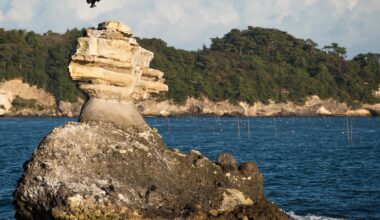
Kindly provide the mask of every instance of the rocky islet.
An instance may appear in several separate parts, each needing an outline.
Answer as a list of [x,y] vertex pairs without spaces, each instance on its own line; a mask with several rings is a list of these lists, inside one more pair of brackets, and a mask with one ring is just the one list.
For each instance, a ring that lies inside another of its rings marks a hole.
[[198,219],[286,219],[290,218],[271,202],[266,200],[263,191],[263,178],[254,162],[246,162],[239,165],[231,154],[222,153],[215,164],[196,150],[186,154],[167,148],[156,130],[149,127],[134,106],[134,102],[148,97],[150,93],[168,90],[163,81],[163,73],[149,68],[149,62],[154,57],[152,53],[141,48],[134,42],[128,27],[118,22],[106,22],[99,25],[98,29],[88,29],[85,37],[78,40],[78,47],[70,65],[72,79],[79,81],[80,87],[90,97],[82,110],[81,122],[68,124],[54,129],[48,136],[43,139],[30,160],[25,163],[23,175],[14,194],[14,201],[17,219]]

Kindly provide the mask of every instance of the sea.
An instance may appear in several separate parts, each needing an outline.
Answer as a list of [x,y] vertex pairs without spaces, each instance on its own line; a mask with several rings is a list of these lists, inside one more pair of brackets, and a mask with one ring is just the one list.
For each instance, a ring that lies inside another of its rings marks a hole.
[[[313,117],[215,117],[176,117],[160,118],[150,117],[146,118],[147,123],[158,129],[164,140],[170,148],[176,148],[186,152],[195,149],[215,161],[219,153],[228,152],[235,156],[238,162],[249,161],[256,162],[264,177],[264,186],[266,198],[296,219],[305,220],[340,219],[380,219],[380,118]],[[12,194],[23,171],[23,163],[30,158],[41,139],[49,133],[54,127],[61,126],[68,122],[78,120],[74,118],[0,118],[0,219],[14,219],[14,209],[12,203]]]

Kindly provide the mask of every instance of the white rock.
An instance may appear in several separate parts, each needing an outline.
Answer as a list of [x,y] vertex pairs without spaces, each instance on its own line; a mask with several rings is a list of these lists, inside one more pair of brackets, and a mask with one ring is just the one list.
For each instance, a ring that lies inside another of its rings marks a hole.
[[149,68],[150,63],[153,58],[153,53],[139,46],[135,39],[131,38],[132,34],[129,27],[117,21],[107,21],[100,24],[98,30],[88,29],[85,36],[78,39],[76,51],[72,58],[69,68],[72,79],[78,81],[81,89],[90,99],[84,106],[80,118],[80,122],[91,121],[96,121],[111,122],[125,127],[145,125],[145,123],[141,115],[134,107],[134,102],[149,98],[149,93],[156,93],[168,91],[168,86],[164,84],[163,75],[161,71]]
[[331,112],[324,107],[323,106],[319,108],[316,113],[319,115],[332,115],[332,112]]

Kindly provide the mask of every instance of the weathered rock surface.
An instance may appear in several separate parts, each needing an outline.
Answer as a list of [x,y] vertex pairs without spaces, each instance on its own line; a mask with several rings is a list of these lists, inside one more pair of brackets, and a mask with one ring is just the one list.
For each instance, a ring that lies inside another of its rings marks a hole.
[[[163,82],[163,73],[149,68],[149,63],[153,57],[152,53],[141,48],[131,36],[130,28],[118,22],[106,22],[99,25],[98,30],[88,29],[85,37],[78,40],[78,47],[69,67],[72,78],[78,81],[81,89],[90,97],[82,109],[80,117],[81,123],[69,123],[52,131],[40,144],[33,154],[32,159],[24,164],[24,175],[20,180],[14,195],[14,202],[17,219],[203,219],[288,219],[287,215],[280,211],[276,206],[265,199],[263,192],[263,179],[255,164],[250,162],[239,165],[230,154],[220,154],[217,165],[196,151],[185,154],[168,149],[155,129],[149,127],[134,106],[135,101],[145,99],[151,93],[166,91],[167,87]],[[60,103],[61,111],[69,108],[67,103]]]
[[3,115],[9,112],[12,107],[12,104],[13,98],[11,94],[11,93],[0,90],[0,115]]
[[345,113],[345,115],[350,116],[366,116],[368,117],[372,115],[371,111],[367,109],[357,109],[353,110],[350,110]]
[[380,116],[380,104],[378,102],[377,104],[367,105],[369,104],[361,106],[365,109],[369,110],[371,113],[371,115],[376,116]]
[[[367,113],[363,114],[364,110],[358,111],[351,108],[345,103],[340,103],[332,99],[322,100],[316,96],[311,96],[306,100],[315,100],[301,104],[296,104],[291,102],[285,103],[273,103],[275,102],[264,103],[258,102],[251,105],[242,102],[238,104],[233,104],[227,101],[218,102],[214,102],[206,98],[200,99],[189,98],[184,104],[177,104],[167,100],[163,101],[159,101],[152,99],[138,101],[135,105],[141,114],[152,116],[168,116],[197,115],[243,115],[252,117],[259,116],[316,116],[320,115],[325,116],[369,116]],[[0,85],[0,115],[9,116],[57,116],[78,117],[80,113],[83,104],[83,100],[79,99],[77,102],[73,103],[61,101],[57,105],[47,106],[43,105],[44,96],[35,99],[42,109],[18,109],[12,108],[12,102],[14,98],[13,91],[17,87],[8,87],[7,91],[2,90]],[[380,116],[380,104],[363,104],[359,109],[369,110],[371,116]],[[3,84],[9,85],[9,80]],[[22,94],[22,98],[27,99],[27,97]],[[35,88],[26,84],[25,86]]]
[[162,141],[156,130],[145,126],[134,128],[118,127],[110,123],[92,122],[90,123],[70,123],[55,129],[44,139],[34,153],[33,158],[24,165],[25,172],[14,194],[17,219],[179,219],[289,219],[275,205],[267,201],[263,194],[263,178],[255,164],[250,162],[242,163],[239,167],[234,158],[228,154],[223,154],[219,156],[217,165],[196,151],[185,154],[175,151],[169,150]]
[[316,113],[319,115],[326,116],[330,116],[333,114],[331,112],[324,107],[323,106],[319,108]]
[[376,116],[380,115],[380,104],[368,105],[363,105],[360,110],[356,110],[349,107],[346,103],[342,103],[332,99],[323,100],[316,96],[311,96],[306,99],[305,103],[299,104],[291,102],[283,103],[278,103],[271,101],[268,103],[257,102],[251,105],[247,103],[241,102],[238,104],[232,104],[228,101],[214,102],[206,98],[200,99],[188,98],[184,104],[177,104],[167,100],[163,101],[149,100],[144,100],[137,103],[139,111],[144,115],[159,116],[161,115],[166,116],[170,115],[174,116],[187,115],[241,115],[254,117],[259,116],[316,116],[320,115],[327,116]]
[[144,124],[144,120],[136,110],[134,106],[134,102],[148,98],[150,93],[156,93],[167,91],[168,87],[164,83],[163,72],[149,68],[149,64],[153,58],[153,53],[140,47],[127,26],[116,21],[109,21],[99,24],[98,29],[87,29],[84,37],[78,39],[76,51],[72,58],[69,68],[70,74],[73,80],[78,81],[79,85],[82,90],[89,98],[82,110],[80,117],[80,121],[105,121],[114,123],[124,126],[140,126]]
[[65,101],[60,101],[58,104],[58,116],[62,116],[71,117],[79,116],[80,112],[84,102],[82,99],[78,99],[78,101],[74,103]]
[[20,79],[12,79],[14,80],[5,81],[0,83],[0,90],[1,90],[6,93],[10,93],[10,94],[13,98],[17,96],[21,97],[25,99],[33,99],[38,101],[41,105],[46,106],[54,106],[55,104],[55,100],[54,96],[43,89],[42,88],[38,88],[35,86],[30,85],[24,82]]
[[[20,79],[14,79],[12,80],[0,82],[0,116],[49,116],[55,116],[55,100],[54,96],[50,94],[43,89],[32,86],[24,82]],[[16,102],[16,107],[14,104],[15,99],[23,100]],[[33,105],[27,104],[29,103],[33,103]]]

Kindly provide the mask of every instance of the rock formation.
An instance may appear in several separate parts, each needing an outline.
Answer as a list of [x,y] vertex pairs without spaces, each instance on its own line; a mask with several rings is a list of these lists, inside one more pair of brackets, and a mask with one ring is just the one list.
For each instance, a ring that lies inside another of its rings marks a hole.
[[77,117],[80,115],[80,111],[82,107],[84,102],[82,99],[78,99],[76,103],[69,102],[65,101],[61,101],[59,102],[57,108],[59,117],[60,116],[73,117]]
[[324,107],[323,106],[319,108],[316,113],[319,115],[324,116],[331,116],[332,114],[331,112]]
[[16,219],[124,219],[128,218],[137,219],[239,219],[288,219],[273,203],[267,202],[263,194],[262,176],[254,163],[242,163],[239,167],[232,156],[224,154],[220,155],[216,164],[196,151],[185,154],[167,148],[162,141],[156,130],[145,126],[138,129],[118,127],[111,123],[95,122],[88,123],[70,123],[62,127],[54,129],[43,141],[34,153],[32,160],[25,164],[25,173],[15,193]]
[[98,30],[87,30],[86,37],[79,39],[78,48],[70,66],[71,75],[80,85],[90,98],[82,111],[81,123],[69,123],[52,131],[40,144],[34,152],[32,158],[24,164],[24,173],[14,193],[14,202],[17,219],[288,219],[287,215],[265,199],[263,192],[263,178],[255,163],[247,162],[239,165],[230,154],[220,154],[216,164],[195,150],[187,154],[167,148],[157,131],[148,126],[133,106],[133,102],[147,97],[149,93],[168,90],[162,80],[163,73],[147,68],[153,54],[141,48],[130,36],[129,28],[117,22],[102,23]]
[[[150,99],[141,101],[137,103],[138,107],[142,114],[147,115],[170,115],[174,116],[183,115],[234,115],[241,115],[253,117],[262,116],[315,116],[320,115],[343,116],[352,109],[347,104],[331,99],[323,100],[316,96],[311,96],[306,99],[304,103],[300,104],[292,102],[279,103],[272,101],[268,101],[268,103],[257,102],[252,104],[241,102],[238,104],[233,104],[228,101],[213,102],[205,97],[200,99],[188,98],[184,104],[178,104],[168,100],[161,101],[157,101]],[[376,109],[380,109],[380,106],[370,105],[365,105],[361,108],[370,109],[374,113]],[[354,116],[364,116],[362,114]],[[353,116],[353,113],[348,115]]]
[[150,93],[157,93],[168,90],[168,86],[164,84],[163,72],[149,68],[149,64],[153,58],[153,53],[140,47],[132,35],[130,28],[118,22],[110,22],[100,23],[98,29],[87,29],[84,37],[78,39],[76,51],[69,66],[71,78],[79,82],[80,87],[89,98],[82,110],[80,117],[80,122],[93,121],[101,121],[112,122],[124,126],[139,126],[144,124],[144,120],[134,107],[134,102],[148,98]]

